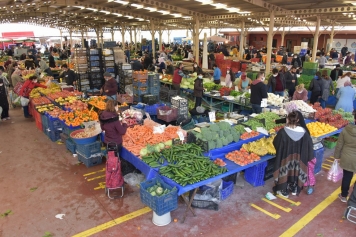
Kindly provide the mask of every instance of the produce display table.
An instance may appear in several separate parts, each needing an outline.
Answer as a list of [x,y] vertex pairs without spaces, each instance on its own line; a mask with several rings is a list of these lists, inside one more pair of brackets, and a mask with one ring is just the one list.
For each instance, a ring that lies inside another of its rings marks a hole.
[[317,137],[317,138],[322,139],[329,137],[334,135],[339,134],[342,132],[343,128],[339,129],[335,131],[322,136]]

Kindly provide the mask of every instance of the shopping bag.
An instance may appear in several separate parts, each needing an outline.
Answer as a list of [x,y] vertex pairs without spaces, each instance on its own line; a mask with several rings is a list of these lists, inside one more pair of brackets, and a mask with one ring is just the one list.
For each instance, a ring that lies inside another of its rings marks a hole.
[[338,160],[334,160],[333,164],[328,173],[327,179],[334,182],[335,183],[342,179],[343,175],[343,171],[338,162]]
[[15,86],[13,90],[15,94],[19,95],[19,94],[24,83],[22,82],[18,82]]
[[20,98],[21,102],[21,106],[28,106],[29,102],[29,99],[21,96],[21,100]]

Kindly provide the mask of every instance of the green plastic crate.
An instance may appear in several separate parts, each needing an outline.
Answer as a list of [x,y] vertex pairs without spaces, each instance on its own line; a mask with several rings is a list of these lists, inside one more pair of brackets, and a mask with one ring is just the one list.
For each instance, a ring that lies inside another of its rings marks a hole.
[[305,69],[318,69],[318,64],[313,62],[304,62],[303,65],[303,73]]

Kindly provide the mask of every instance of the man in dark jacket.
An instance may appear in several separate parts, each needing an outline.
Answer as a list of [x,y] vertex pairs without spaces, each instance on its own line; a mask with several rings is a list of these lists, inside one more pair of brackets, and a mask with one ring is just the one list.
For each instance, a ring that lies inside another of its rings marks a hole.
[[291,64],[291,65],[297,67],[295,68],[299,67],[302,67],[302,62],[299,56],[300,55],[294,54]]
[[143,65],[142,64],[139,60],[133,60],[132,63],[132,70],[136,71],[140,71],[144,69]]
[[198,106],[201,106],[202,98],[204,89],[203,84],[203,74],[199,72],[198,77],[194,82],[194,96],[196,97],[195,108]]
[[348,51],[348,47],[346,45],[341,49],[341,53],[342,57],[345,57]]
[[275,68],[272,70],[272,74],[268,80],[268,88],[272,87],[272,93],[276,94],[277,95],[284,96],[284,91],[286,87],[286,83],[284,77],[282,73],[279,73],[277,68]]
[[74,71],[69,69],[67,65],[68,64],[63,64],[61,67],[61,68],[63,71],[61,75],[60,74],[59,78],[64,78],[66,83],[70,86],[74,86],[76,83],[76,75]]
[[253,113],[260,113],[262,112],[262,108],[261,105],[262,99],[267,99],[268,95],[267,94],[267,88],[263,81],[264,81],[265,77],[264,72],[259,72],[257,76],[257,79],[252,82],[250,87],[251,89],[251,93],[250,100],[252,108]]
[[340,64],[337,64],[335,68],[331,71],[330,76],[333,81],[336,81],[339,77],[343,75],[343,71],[340,67]]
[[105,72],[104,75],[105,83],[102,88],[102,93],[104,96],[105,94],[108,99],[117,100],[117,94],[118,86],[116,81],[109,72]]
[[289,97],[292,97],[295,91],[295,88],[298,84],[297,76],[296,72],[296,68],[297,67],[293,66],[290,71],[286,72],[284,76],[286,84],[286,88],[288,91]]

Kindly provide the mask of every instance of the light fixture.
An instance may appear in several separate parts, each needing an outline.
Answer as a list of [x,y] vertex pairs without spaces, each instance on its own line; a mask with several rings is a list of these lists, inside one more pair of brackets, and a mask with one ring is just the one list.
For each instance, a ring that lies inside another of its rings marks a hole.
[[118,13],[113,13],[113,15],[115,15],[119,17],[121,17],[123,15]]
[[217,9],[226,8],[227,8],[227,5],[226,4],[218,3],[213,3],[209,5],[215,6]]
[[228,7],[224,9],[230,12],[238,12],[241,10],[238,8],[234,8],[236,7],[228,8]]
[[144,21],[146,19],[140,18],[134,18],[140,21]]
[[156,11],[164,15],[166,15],[170,13],[169,11],[159,10],[161,11]]
[[97,9],[93,8],[85,8],[85,9],[93,11],[99,11]]
[[145,6],[138,4],[132,4],[130,5],[139,9],[143,8]]
[[197,0],[195,1],[200,2],[204,5],[208,4],[212,4],[214,2],[211,0]]
[[86,9],[85,8],[84,6],[74,6],[73,7],[82,9]]
[[129,2],[120,0],[116,0],[113,2],[119,3],[125,5],[129,4]]
[[102,13],[109,14],[111,13],[109,11],[102,10],[98,12]]
[[173,13],[175,14],[169,14],[175,17],[182,17],[182,15],[178,13]]
[[157,8],[147,7],[145,9],[150,11],[151,12],[157,11]]
[[354,2],[350,4],[354,5],[352,6],[356,6],[356,3]]
[[130,19],[131,19],[135,18],[132,16],[127,15],[123,16],[126,17]]

